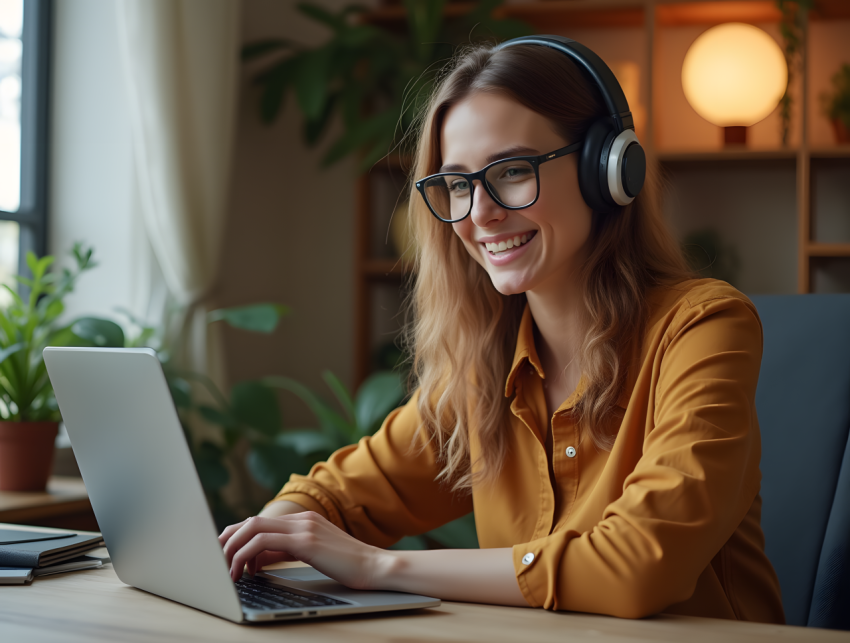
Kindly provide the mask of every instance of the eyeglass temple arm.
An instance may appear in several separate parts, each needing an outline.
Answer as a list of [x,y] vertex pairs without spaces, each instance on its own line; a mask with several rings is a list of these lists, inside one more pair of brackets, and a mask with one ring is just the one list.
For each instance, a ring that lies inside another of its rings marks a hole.
[[583,143],[583,139],[568,146],[559,149],[553,152],[537,157],[538,163],[543,163],[563,156],[579,150]]

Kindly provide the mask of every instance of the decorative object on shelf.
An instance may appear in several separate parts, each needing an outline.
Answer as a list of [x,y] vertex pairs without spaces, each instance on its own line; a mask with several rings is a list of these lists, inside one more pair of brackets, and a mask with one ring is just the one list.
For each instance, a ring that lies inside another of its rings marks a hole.
[[820,96],[822,112],[831,122],[837,144],[843,144],[850,143],[850,64],[844,63],[841,67],[831,78],[833,92],[823,91]]
[[690,267],[702,277],[719,279],[735,286],[738,279],[740,267],[740,259],[736,248],[731,244],[725,243],[718,231],[712,228],[692,232],[685,236],[682,243],[683,251]]
[[65,309],[63,299],[71,292],[82,273],[96,266],[92,258],[93,250],[78,243],[71,250],[76,264],[73,270],[65,269],[58,273],[48,271],[54,261],[53,255],[38,258],[31,251],[25,258],[31,277],[16,276],[17,281],[27,290],[23,295],[4,284],[13,300],[0,314],[0,491],[44,491],[50,473],[60,415],[42,357],[42,350],[47,346],[123,346],[123,334],[119,326],[108,320],[89,317],[78,319],[67,325],[59,325],[58,319]]
[[784,44],[784,54],[788,75],[785,91],[780,101],[781,131],[782,146],[787,148],[792,114],[793,99],[790,93],[791,85],[800,65],[801,54],[805,46],[804,38],[805,32],[804,24],[807,18],[808,11],[814,8],[814,0],[776,0],[776,5],[782,13],[783,18],[780,23],[780,29]]
[[470,12],[448,19],[444,13],[445,0],[404,0],[409,35],[367,22],[368,9],[361,5],[347,5],[335,13],[315,4],[303,2],[296,5],[301,13],[331,29],[331,39],[313,49],[285,39],[267,39],[246,44],[242,52],[243,60],[250,61],[276,55],[274,62],[264,67],[252,80],[262,88],[259,107],[261,119],[266,123],[274,121],[288,92],[294,93],[304,118],[304,138],[310,146],[318,144],[336,113],[342,117],[343,132],[323,156],[322,165],[328,166],[356,151],[363,151],[360,169],[365,171],[402,141],[432,86],[436,73],[451,56],[456,45],[482,39],[506,39],[532,33],[531,27],[519,21],[492,19],[493,10],[504,0],[488,0],[472,5]]
[[682,69],[682,85],[687,100],[698,114],[708,121],[723,128],[725,145],[746,145],[746,128],[764,119],[775,109],[787,86],[788,71],[782,51],[774,39],[762,30],[748,24],[732,22],[712,27],[699,36],[686,53]]

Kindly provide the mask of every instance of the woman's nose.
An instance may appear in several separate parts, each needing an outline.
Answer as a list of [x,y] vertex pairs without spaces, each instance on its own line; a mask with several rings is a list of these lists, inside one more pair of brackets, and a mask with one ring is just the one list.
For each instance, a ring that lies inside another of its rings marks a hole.
[[483,227],[487,227],[504,219],[507,215],[507,211],[494,201],[483,185],[480,181],[475,181],[474,184],[472,209],[470,215],[476,226]]

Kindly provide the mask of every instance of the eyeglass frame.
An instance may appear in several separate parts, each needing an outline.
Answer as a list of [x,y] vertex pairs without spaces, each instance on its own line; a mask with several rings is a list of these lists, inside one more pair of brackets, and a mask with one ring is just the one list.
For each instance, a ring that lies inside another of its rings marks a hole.
[[[583,144],[583,139],[544,155],[519,156],[496,160],[475,173],[452,172],[438,173],[428,176],[416,181],[415,185],[432,214],[440,221],[448,223],[457,223],[464,220],[470,215],[474,201],[474,181],[479,180],[487,193],[498,205],[509,210],[520,210],[533,206],[539,198],[540,188],[539,166],[544,163],[567,155],[580,150]],[[485,177],[487,170],[496,165],[512,161],[527,161],[534,170],[537,187],[535,199],[526,205],[518,206],[508,206],[495,196],[489,187]],[[459,176],[465,178],[470,186],[469,209],[465,215],[458,219],[444,219],[435,212],[425,194],[424,185],[426,181],[442,176]]]

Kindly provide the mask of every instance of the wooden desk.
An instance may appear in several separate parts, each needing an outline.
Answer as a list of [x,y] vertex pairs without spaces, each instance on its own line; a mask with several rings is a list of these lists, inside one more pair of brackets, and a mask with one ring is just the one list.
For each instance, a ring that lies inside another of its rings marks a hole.
[[99,531],[85,487],[81,478],[53,476],[49,479],[47,492],[20,492],[0,491],[0,522],[91,531]]
[[850,633],[835,631],[663,615],[638,621],[583,614],[546,612],[542,610],[444,602],[442,607],[400,614],[342,617],[322,620],[241,626],[121,584],[110,564],[101,569],[75,572],[35,579],[31,586],[0,586],[0,641],[50,642],[145,642],[149,641],[194,642],[274,641],[323,643],[354,642],[372,643],[467,642],[494,643],[588,641],[598,643],[634,641],[705,643],[850,642]]

